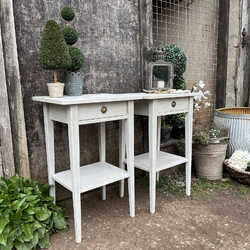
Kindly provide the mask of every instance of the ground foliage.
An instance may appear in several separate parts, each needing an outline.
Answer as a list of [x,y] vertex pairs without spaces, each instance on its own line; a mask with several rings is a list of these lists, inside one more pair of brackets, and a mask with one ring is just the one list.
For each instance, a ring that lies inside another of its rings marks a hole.
[[49,184],[38,185],[37,182],[26,179],[16,175],[9,180],[1,178],[0,183],[0,250],[7,250],[15,249],[20,250],[27,250],[36,249],[38,245],[41,248],[48,248],[50,245],[50,235],[54,232],[64,230],[67,226],[62,209],[54,204],[54,199],[49,194]]

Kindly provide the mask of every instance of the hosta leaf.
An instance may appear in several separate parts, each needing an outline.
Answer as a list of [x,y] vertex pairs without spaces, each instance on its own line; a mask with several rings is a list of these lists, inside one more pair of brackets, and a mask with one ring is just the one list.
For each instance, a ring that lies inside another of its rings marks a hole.
[[32,250],[33,248],[32,243],[19,243],[19,242],[15,244],[16,249],[19,250]]
[[66,223],[65,219],[62,214],[58,213],[53,213],[53,217],[54,227],[58,230],[62,230],[66,228],[67,227],[67,223]]
[[32,242],[32,246],[35,247],[38,243],[39,241],[38,232],[34,232],[33,238],[31,244]]
[[29,207],[24,211],[28,214],[31,215],[35,214],[35,210],[34,207]]
[[25,235],[24,241],[26,241],[26,242],[31,240],[33,237],[32,224],[24,224],[23,226],[22,224],[22,228],[23,232]]
[[0,245],[6,246],[7,245],[7,241],[10,229],[9,230],[9,226],[7,226],[7,228],[6,226],[4,230],[0,235]]
[[9,218],[7,217],[3,218],[1,218],[0,221],[0,233],[1,235],[5,227],[9,222]]
[[51,246],[50,240],[49,237],[50,239],[49,233],[46,233],[42,239],[40,239],[38,245],[42,248],[47,248]]
[[38,235],[39,239],[42,239],[44,236],[46,232],[46,230],[43,226],[42,228],[38,229]]
[[36,218],[40,221],[44,221],[48,219],[51,215],[51,210],[50,212],[47,208],[41,207],[36,209],[36,215],[35,213]]

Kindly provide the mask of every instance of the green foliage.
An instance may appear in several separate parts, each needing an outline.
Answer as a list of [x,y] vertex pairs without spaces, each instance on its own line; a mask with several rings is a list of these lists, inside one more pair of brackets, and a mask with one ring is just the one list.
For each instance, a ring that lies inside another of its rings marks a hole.
[[64,20],[67,21],[71,21],[73,20],[75,16],[74,9],[70,6],[65,6],[61,11],[61,15]]
[[66,69],[71,63],[71,58],[69,54],[69,50],[65,41],[61,30],[59,26],[55,21],[51,20],[46,23],[46,24],[42,37],[39,56],[39,63],[40,65],[43,69],[54,70]]
[[53,198],[49,196],[49,185],[38,185],[35,181],[27,180],[16,175],[9,180],[1,178],[0,181],[0,245],[0,250],[9,250],[13,249],[22,250],[27,250],[36,249],[37,245],[43,248],[48,248],[50,245],[50,235],[54,232],[65,229],[67,225],[61,208],[60,208],[53,203]]
[[228,129],[224,127],[220,128],[213,126],[209,127],[203,128],[197,128],[194,130],[193,137],[193,143],[196,144],[207,145],[213,143],[227,143],[228,141]]
[[250,172],[250,162],[248,162],[247,167],[245,171]]
[[66,42],[68,45],[72,45],[76,43],[78,39],[78,34],[76,30],[73,27],[67,26],[62,30],[64,37],[64,38]]
[[80,49],[76,47],[72,46],[70,48],[69,46],[69,51],[72,61],[71,65],[68,68],[68,70],[73,72],[77,71],[83,66],[84,62],[84,56]]
[[181,74],[181,76],[176,75],[174,78],[173,83],[174,88],[176,89],[180,89],[185,90],[186,88],[186,83],[184,78]]

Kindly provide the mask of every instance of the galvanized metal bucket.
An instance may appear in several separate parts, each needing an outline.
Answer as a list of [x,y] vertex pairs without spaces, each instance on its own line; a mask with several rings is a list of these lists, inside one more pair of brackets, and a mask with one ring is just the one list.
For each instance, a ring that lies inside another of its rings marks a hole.
[[219,126],[223,126],[229,128],[229,133],[230,141],[228,149],[227,156],[230,157],[235,150],[245,150],[250,152],[250,108],[244,108],[240,107],[242,108],[224,108],[216,110],[215,113],[214,121],[215,125]]
[[194,165],[196,170],[196,175],[200,178],[204,178],[210,180],[219,180],[222,178],[223,174],[223,164],[225,159],[227,147],[227,144],[211,144],[207,145],[194,145],[193,150]]
[[71,96],[79,96],[83,94],[83,73],[81,72],[67,72],[66,79],[65,90],[65,94]]

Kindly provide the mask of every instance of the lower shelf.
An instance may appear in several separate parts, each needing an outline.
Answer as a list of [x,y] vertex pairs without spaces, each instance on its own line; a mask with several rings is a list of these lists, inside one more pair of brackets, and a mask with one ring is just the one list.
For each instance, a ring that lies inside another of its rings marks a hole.
[[[173,167],[187,162],[187,158],[183,157],[177,155],[164,152],[160,151],[157,158],[156,169],[157,173],[159,171]],[[150,170],[149,153],[146,153],[142,154],[135,156],[135,167],[143,170],[149,172]]]
[[[127,171],[126,171],[108,163],[104,162],[96,162],[98,163],[91,164],[84,166],[80,167],[80,193],[85,192],[102,186],[107,185],[114,182],[128,178],[128,174]],[[69,190],[72,191],[72,172],[71,170],[67,170],[58,173],[54,175],[54,178],[56,182],[57,182]]]

